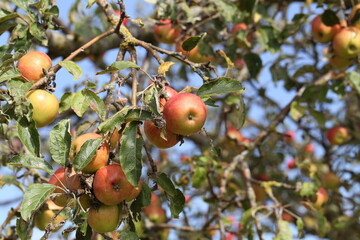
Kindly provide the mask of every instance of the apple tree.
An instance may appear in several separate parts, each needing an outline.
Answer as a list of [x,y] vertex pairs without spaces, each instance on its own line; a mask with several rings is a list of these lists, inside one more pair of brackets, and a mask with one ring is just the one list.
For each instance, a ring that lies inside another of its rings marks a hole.
[[[360,46],[360,6],[353,1],[295,1],[207,0],[118,1],[96,0],[59,1],[1,0],[0,5],[0,192],[1,215],[0,239],[31,239],[35,232],[40,232],[39,238],[114,239],[267,239],[286,240],[298,238],[359,239],[360,88],[359,60]],[[22,193],[18,199],[12,199],[12,188]]]

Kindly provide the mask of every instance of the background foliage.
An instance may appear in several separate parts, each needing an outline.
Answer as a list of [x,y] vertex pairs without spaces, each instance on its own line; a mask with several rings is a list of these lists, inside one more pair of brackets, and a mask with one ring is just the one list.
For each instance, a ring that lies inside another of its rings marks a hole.
[[[52,197],[53,186],[44,183],[57,168],[69,164],[70,141],[85,132],[100,132],[108,141],[115,128],[121,130],[122,138],[120,146],[112,151],[111,159],[119,159],[129,181],[135,185],[141,176],[144,182],[143,190],[136,200],[123,206],[122,223],[117,232],[120,239],[186,239],[289,239],[313,236],[329,239],[359,239],[359,110],[360,79],[357,60],[347,69],[340,71],[329,64],[329,44],[316,43],[311,34],[311,21],[317,14],[326,12],[327,21],[342,19],[347,20],[352,4],[347,1],[230,1],[222,0],[154,1],[152,13],[146,16],[140,6],[137,14],[142,18],[135,18],[127,11],[130,3],[111,1],[68,1],[72,8],[64,15],[66,19],[58,18],[63,8],[55,1],[4,0],[0,4],[0,35],[3,44],[0,48],[0,113],[1,153],[0,204],[9,211],[0,228],[0,239],[28,239],[33,229],[33,217],[44,201]],[[193,92],[202,98],[208,107],[207,123],[201,132],[184,138],[184,143],[168,150],[160,150],[152,146],[142,134],[141,122],[161,116],[156,107],[160,89],[167,84],[179,91]],[[168,18],[177,23],[183,32],[178,40],[187,35],[195,36],[187,42],[189,50],[197,45],[203,55],[214,55],[208,62],[194,63],[175,50],[175,45],[159,44],[154,38],[153,29],[158,20]],[[55,93],[61,101],[58,118],[49,127],[38,129],[33,125],[31,106],[24,96],[29,89],[46,89]],[[35,49],[42,50],[57,62],[49,72],[47,77],[36,83],[22,81],[15,62],[27,52]],[[67,207],[60,212],[67,219],[61,236],[70,239],[75,231],[78,238],[90,238],[85,212]],[[166,220],[153,223],[143,211],[150,201],[151,191],[160,197],[162,208],[166,209]],[[328,129],[339,125],[347,127],[351,137],[346,143],[336,146],[329,144],[326,135]],[[99,139],[88,143],[85,150],[74,159],[73,165],[77,171],[81,170],[100,144]],[[24,194],[19,205],[3,200],[8,185],[16,186]],[[316,205],[318,188],[325,188],[330,200],[322,205]],[[230,30],[236,23],[244,23],[248,28],[235,33]],[[114,233],[91,237],[109,238],[118,236]],[[295,158],[295,167],[288,168],[286,163]],[[44,239],[60,233],[44,232]],[[150,81],[156,82],[158,88],[148,87]],[[129,20],[127,25],[120,24],[126,16]],[[335,185],[331,185],[328,176],[335,178]],[[121,10],[120,19],[114,10]],[[291,131],[297,135],[290,139]]]

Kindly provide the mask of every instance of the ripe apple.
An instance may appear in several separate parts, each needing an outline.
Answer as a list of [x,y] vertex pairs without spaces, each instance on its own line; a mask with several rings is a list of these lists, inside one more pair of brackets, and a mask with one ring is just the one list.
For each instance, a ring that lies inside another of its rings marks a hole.
[[296,137],[296,133],[293,131],[286,131],[284,134],[284,140],[287,142],[292,142],[294,141]]
[[340,179],[335,173],[331,172],[327,172],[327,173],[322,174],[321,178],[322,186],[327,189],[333,190],[333,191],[337,190],[340,186],[341,185],[341,181]]
[[32,81],[36,82],[41,79],[44,75],[44,73],[43,69],[47,71],[48,70],[52,67],[52,61],[48,55],[42,52],[38,51],[32,51],[22,56],[19,60],[17,64],[17,67],[23,78],[28,81]]
[[[177,135],[165,129],[157,128],[153,122],[146,120],[144,123],[144,131],[147,138],[153,145],[161,149],[171,148],[172,147],[176,145],[179,141]],[[164,139],[161,135],[162,131],[164,131]]]
[[358,28],[352,27],[344,27],[346,28],[342,28],[338,33],[337,32],[333,39],[333,47],[335,55],[336,55],[343,58],[353,58],[357,56],[360,52],[360,31]]
[[281,215],[281,219],[290,223],[294,222],[294,217],[289,213],[285,211],[283,211]]
[[158,224],[160,223],[164,223],[166,220],[166,214],[164,209],[160,206],[156,205],[151,205],[151,204],[144,209],[144,213],[149,219],[151,221]]
[[[165,90],[168,98],[169,99],[174,96],[178,94],[178,92],[172,88],[168,86],[165,86]],[[163,112],[163,108],[167,101],[165,97],[160,97],[160,112]]]
[[[247,25],[244,23],[236,23],[231,30],[231,34],[237,35],[236,34],[240,31],[247,31],[249,29]],[[248,43],[252,43],[254,39],[254,35],[253,32],[249,32],[246,37],[246,39],[248,42]],[[246,42],[239,39],[238,40],[240,44],[240,47],[247,47],[248,45]]]
[[54,121],[58,113],[59,106],[59,102],[55,96],[47,91],[38,89],[39,90],[32,90],[27,93],[27,97],[30,101],[32,105],[33,109],[33,113],[32,117],[35,122],[37,127],[40,128],[48,125]]
[[324,24],[321,18],[321,15],[317,15],[313,20],[311,25],[312,27],[312,34],[315,40],[321,43],[327,43],[331,41],[335,35],[340,29],[341,28],[340,24],[337,24],[333,26],[328,26]]
[[[97,171],[100,168],[104,166],[108,163],[109,155],[109,145],[107,141],[104,141],[102,145],[101,145],[99,149],[97,149],[96,154],[93,158],[83,170],[82,168],[82,172],[87,173],[93,173]],[[81,147],[87,140],[92,139],[101,139],[102,137],[101,135],[94,133],[88,133],[81,135],[75,139],[72,143],[72,151],[76,151],[74,152],[77,153],[80,151]]]
[[306,145],[304,149],[305,152],[311,154],[314,152],[315,148],[313,144],[311,143],[310,143]]
[[290,159],[287,163],[287,168],[290,169],[294,168],[296,165],[296,160],[294,159]]
[[88,218],[87,220],[89,225],[95,232],[100,233],[104,233],[113,231],[117,229],[119,225],[120,217],[120,210],[118,206],[119,205],[113,205],[109,206],[105,205],[101,205],[100,207],[96,209],[92,208],[89,210]]
[[166,129],[171,132],[181,135],[188,135],[196,133],[202,128],[206,120],[207,110],[205,105],[201,98],[193,94],[184,92],[186,93],[180,93],[174,96],[167,101],[164,107],[163,116],[166,122]]
[[119,203],[131,196],[131,194],[135,188],[127,179],[120,165],[116,164],[112,164],[101,168],[96,172],[94,177],[93,188],[94,194],[97,199],[104,204],[109,205],[114,205]]
[[124,200],[128,202],[133,200],[134,199],[140,194],[142,187],[142,180],[139,180],[138,185],[138,187],[133,189],[133,192],[132,190],[131,194]]
[[232,140],[236,140],[237,143],[238,141],[238,143],[243,141],[244,137],[241,132],[241,131],[236,128],[231,124],[229,124],[231,123],[227,124],[227,127],[226,136]]
[[[42,211],[35,214],[34,219],[34,223],[37,228],[43,231],[45,231],[46,227],[50,224],[50,222],[54,225],[58,224],[61,221],[65,219],[63,217],[59,215],[51,222],[51,221],[55,215],[54,211],[52,210],[47,209],[47,210]],[[62,226],[60,226],[56,228],[52,231],[54,232],[58,231]]]
[[120,134],[118,129],[116,127],[110,137],[109,141],[109,145],[110,151],[112,151],[118,146],[121,136],[121,134]]
[[176,38],[180,36],[181,32],[181,29],[176,25],[172,23],[170,19],[166,19],[164,20],[159,20],[159,24],[156,24],[154,27],[154,36],[157,41],[162,43],[171,44],[175,43]]
[[200,52],[199,45],[198,45],[195,47],[190,51],[189,52],[184,50],[182,47],[182,42],[186,40],[190,36],[186,36],[183,41],[181,41],[177,42],[176,47],[176,51],[181,52],[185,56],[191,61],[195,63],[203,63],[216,60],[215,59],[215,57],[211,55],[204,55]]
[[244,67],[245,65],[245,61],[243,59],[239,58],[238,58],[234,60],[234,63],[235,67],[240,69]]
[[329,200],[329,197],[327,192],[324,188],[320,187],[317,191],[316,196],[317,194],[316,202],[314,203],[314,207],[319,208]]
[[331,145],[340,145],[346,142],[350,138],[350,134],[346,127],[340,126],[336,126],[327,131],[327,139]]
[[[360,19],[358,18],[360,13],[359,8],[360,10],[360,4],[358,4],[354,6],[351,11],[349,17],[352,27],[353,26],[357,28],[360,28],[360,21],[359,21]],[[354,19],[354,18],[357,14],[357,19]]]
[[[122,25],[127,26],[128,22],[128,19],[126,18],[124,18],[122,24]],[[119,18],[121,13],[120,11],[121,10],[115,10],[115,13]]]
[[[71,191],[73,191],[79,189],[81,185],[80,178],[78,174],[77,175],[73,169],[72,169],[60,167],[55,172],[50,178],[49,180],[49,184],[52,184],[59,187],[54,190],[54,193],[66,193],[63,189],[65,188]],[[58,205],[63,207],[67,205],[68,201],[72,199],[72,195],[68,195],[64,196],[59,196],[54,199],[54,203]]]
[[355,59],[349,58],[345,58],[335,55],[333,55],[329,60],[331,66],[339,70],[345,70],[353,64],[354,60]]

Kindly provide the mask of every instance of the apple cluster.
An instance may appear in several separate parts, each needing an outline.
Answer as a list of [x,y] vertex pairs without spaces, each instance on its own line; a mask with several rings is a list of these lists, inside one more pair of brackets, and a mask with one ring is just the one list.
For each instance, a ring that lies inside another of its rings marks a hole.
[[175,146],[179,141],[181,136],[187,136],[199,132],[206,121],[207,111],[205,104],[200,97],[194,94],[185,92],[181,93],[177,93],[175,90],[166,85],[165,89],[168,101],[165,96],[160,98],[160,110],[166,123],[166,127],[158,127],[154,122],[147,120],[144,124],[144,132],[149,141],[155,146],[163,149]]
[[180,39],[182,31],[179,25],[175,23],[169,19],[165,19],[163,20],[159,20],[157,24],[154,27],[154,36],[155,40],[159,42],[159,43],[172,44],[176,43],[176,51],[181,52],[185,56],[191,61],[195,63],[204,63],[210,61],[215,61],[214,56],[209,55],[205,55],[200,52],[198,45],[191,50],[187,51],[182,48],[182,43],[191,36],[186,36]]
[[323,20],[323,14],[316,16],[312,21],[311,27],[312,31],[312,35],[315,40],[320,43],[330,43],[330,53],[331,55],[329,61],[331,65],[335,68],[340,70],[344,70],[351,66],[355,61],[355,59],[360,52],[360,25],[358,19],[358,11],[360,8],[360,3],[359,5],[354,6],[349,16],[349,20],[350,24],[349,27],[346,21],[342,21],[339,23],[332,26],[326,25]]
[[[48,125],[54,121],[57,116],[59,107],[59,102],[56,97],[52,94],[44,90],[40,89],[36,89],[28,92],[26,96],[29,100],[33,108],[33,119],[37,127],[40,128]],[[21,75],[20,77],[26,81],[30,81],[35,82],[39,81],[52,66],[52,61],[50,57],[46,54],[42,52],[38,51],[32,51],[22,56],[19,60],[18,59],[17,68]]]
[[[98,233],[102,233],[114,231],[120,225],[120,216],[121,214],[119,204],[124,201],[130,202],[137,197],[141,190],[142,182],[139,181],[138,186],[134,187],[127,179],[121,167],[118,163],[113,163],[108,166],[109,158],[109,153],[110,147],[107,141],[104,141],[100,147],[96,151],[95,155],[87,165],[82,170],[82,172],[77,172],[72,168],[68,168],[59,167],[49,179],[49,183],[58,187],[53,192],[59,194],[52,200],[56,205],[62,207],[75,207],[73,199],[77,199],[77,202],[84,211],[88,210],[88,223],[91,228]],[[85,142],[91,139],[102,139],[101,135],[94,133],[87,133],[77,137],[72,143],[70,158],[71,160],[78,153]],[[92,188],[88,189],[83,179],[89,179],[89,176],[93,176]],[[84,188],[84,192],[79,190]]]

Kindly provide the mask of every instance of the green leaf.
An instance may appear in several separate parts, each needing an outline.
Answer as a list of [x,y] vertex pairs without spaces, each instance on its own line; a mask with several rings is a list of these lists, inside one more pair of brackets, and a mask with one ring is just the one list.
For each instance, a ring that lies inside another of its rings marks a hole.
[[360,93],[360,74],[356,72],[347,72],[346,78],[347,76],[347,78],[350,82],[352,87],[356,90],[359,95]]
[[297,228],[298,232],[298,237],[301,238],[302,238],[302,233],[304,226],[303,220],[301,218],[297,218],[296,223]]
[[13,79],[9,81],[6,84],[11,95],[18,98],[23,98],[27,93],[30,89],[33,84],[33,82],[24,82],[24,80],[18,79]]
[[178,218],[180,213],[182,212],[185,204],[185,198],[182,192],[178,189],[176,189],[175,194],[174,196],[170,196],[170,208],[171,214],[173,218]]
[[242,86],[241,82],[231,78],[222,77],[212,81],[204,84],[198,89],[197,94],[198,96],[202,97],[209,96],[226,94],[236,92],[243,91],[244,89]]
[[104,120],[106,116],[106,108],[104,103],[102,99],[92,91],[90,90],[83,90],[83,93],[91,109],[92,109],[97,113],[101,120]]
[[246,63],[247,67],[249,70],[250,75],[252,78],[256,78],[256,76],[260,73],[262,66],[262,61],[258,54],[252,53],[247,53],[244,57],[244,59]]
[[279,51],[281,46],[281,42],[279,40],[279,35],[280,35],[279,31],[275,28],[271,26],[263,26],[257,30],[260,33],[257,38],[260,46],[261,46],[262,49],[266,49],[267,50],[271,53],[273,54]]
[[207,171],[204,167],[199,166],[197,167],[196,167],[194,175],[192,177],[192,182],[193,182],[192,186],[195,188],[200,188],[204,183],[206,179],[206,175]]
[[11,0],[11,2],[12,2],[18,7],[27,12],[29,11],[29,7],[27,3],[28,3],[28,1],[20,0]]
[[300,196],[304,197],[305,196],[311,196],[315,194],[317,190],[317,188],[315,184],[310,182],[305,182],[304,184],[303,182],[300,192]]
[[85,94],[84,96],[82,89],[81,91],[76,92],[72,99],[71,103],[71,107],[76,114],[77,116],[82,117],[83,115],[86,111],[89,105],[89,104],[86,100]]
[[36,157],[32,155],[28,154],[23,154],[25,155],[19,155],[14,157],[8,161],[8,164],[13,166],[22,167],[33,168],[42,170],[52,175],[54,172],[51,165],[44,159],[42,158]]
[[96,3],[97,0],[87,0],[88,5],[85,7],[88,9],[95,3]]
[[319,237],[323,238],[323,237],[327,236],[326,235],[330,230],[330,226],[331,226],[328,221],[326,217],[322,213],[318,211],[317,213],[316,211],[316,217],[318,225],[319,232],[318,233]]
[[174,185],[170,179],[165,173],[161,173],[157,178],[156,182],[160,185],[159,186],[163,188],[166,193],[173,197],[176,195],[176,189]]
[[199,43],[206,35],[206,33],[201,34],[200,36],[196,36],[190,37],[183,42],[182,45],[183,50],[188,51],[190,51],[196,47]]
[[227,1],[215,1],[215,3],[219,9],[219,13],[220,12],[222,17],[228,22],[234,22],[236,16],[241,14],[239,13],[241,13],[235,4]]
[[43,26],[36,22],[32,22],[30,25],[29,31],[31,35],[35,37],[37,40],[41,41],[44,46],[47,46],[48,42],[48,40],[46,36],[45,29],[44,30]]
[[80,150],[76,155],[73,161],[75,171],[78,172],[85,168],[95,155],[97,150],[100,146],[102,143],[102,139],[89,139],[81,146]]
[[74,95],[72,92],[66,92],[68,93],[64,93],[61,98],[59,106],[59,113],[65,112],[67,110],[71,107],[72,99]]
[[40,183],[42,184],[31,184],[29,185],[29,189],[25,192],[20,212],[21,213],[21,217],[26,221],[28,221],[33,211],[37,210],[54,190],[56,187],[55,185],[44,183]]
[[290,114],[291,116],[295,121],[299,119],[304,116],[304,115],[306,111],[306,107],[299,105],[301,104],[297,101],[295,101],[291,103],[290,110]]
[[17,218],[16,221],[16,232],[20,239],[23,240],[30,240],[31,238],[32,237],[28,236],[28,231],[27,231],[29,227],[30,223],[27,222],[21,218]]
[[293,239],[292,234],[292,232],[290,227],[289,222],[283,220],[279,220],[278,223],[278,232],[274,240],[291,240]]
[[103,71],[95,73],[97,74],[95,75],[100,75],[117,71],[129,68],[133,68],[140,69],[140,67],[136,64],[134,62],[126,61],[117,61],[112,64]]
[[21,75],[18,71],[17,69],[13,69],[11,68],[6,71],[1,73],[0,78],[0,83],[13,78],[21,77]]
[[18,131],[18,135],[22,143],[25,145],[29,152],[36,156],[39,156],[40,148],[40,137],[34,122],[33,121],[29,123],[26,119],[21,119],[18,123],[17,128]]
[[74,79],[72,80],[78,80],[82,75],[82,70],[75,62],[68,60],[64,60],[66,61],[59,61],[59,65],[65,68],[68,72],[74,76]]
[[326,9],[322,15],[321,14],[321,19],[324,24],[328,26],[333,26],[337,24],[340,24],[340,21],[335,12],[329,9]]
[[237,94],[233,95],[233,94],[228,96],[225,100],[228,109],[226,111],[226,117],[228,122],[232,123],[233,126],[237,128],[241,128],[244,124],[246,119],[247,112],[246,114],[246,106],[242,95],[241,94]]
[[141,176],[142,162],[141,163],[142,155],[142,151],[143,141],[141,137],[139,139],[137,136],[137,130],[139,122],[133,121],[126,127],[123,133],[122,138],[122,143],[120,149],[120,163],[126,176],[128,180],[133,186],[137,186],[139,180]]
[[140,109],[130,109],[127,113],[125,117],[125,122],[136,121],[152,120],[152,113],[149,111],[144,110]]
[[128,107],[124,107],[122,110],[116,113],[106,120],[99,125],[98,128],[101,132],[107,134],[105,133],[111,132],[113,131],[115,127],[119,129],[121,128],[121,124],[125,122],[125,116],[129,110]]
[[18,13],[14,12],[7,11],[6,9],[1,8],[0,11],[0,23],[13,19],[17,18],[19,15]]
[[295,78],[295,79],[300,77],[306,74],[307,73],[313,73],[317,71],[316,67],[313,65],[305,65],[303,66],[302,66],[294,73],[293,78]]
[[69,131],[70,129],[70,122],[69,118],[64,120],[60,121],[51,131],[49,135],[49,144],[50,152],[52,156],[52,159],[59,164],[64,167],[67,165],[68,161],[71,144],[71,136]]
[[313,116],[318,123],[319,125],[324,126],[326,121],[326,118],[324,113],[322,112],[310,109],[309,111],[311,115],[312,116]]
[[123,230],[119,233],[118,238],[118,239],[125,240],[137,240],[139,239],[136,233],[134,232],[132,232],[127,230]]

